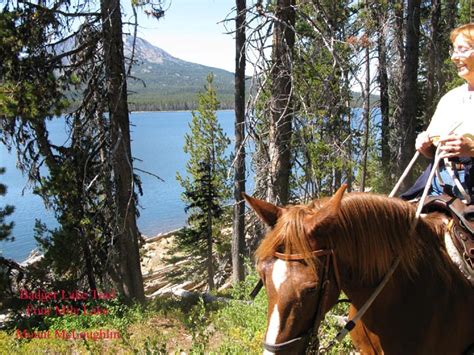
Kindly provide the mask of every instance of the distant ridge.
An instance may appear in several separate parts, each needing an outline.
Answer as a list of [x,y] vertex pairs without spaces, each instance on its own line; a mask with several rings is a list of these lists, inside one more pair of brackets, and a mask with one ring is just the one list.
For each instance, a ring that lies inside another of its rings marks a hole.
[[[132,78],[128,80],[129,98],[130,109],[134,111],[185,110],[195,109],[197,105],[197,93],[203,91],[208,73],[214,73],[214,82],[222,109],[233,108],[234,92],[234,74],[225,70],[219,69],[185,61],[174,57],[165,51],[151,44],[145,40],[137,37],[135,45],[135,58],[136,62],[132,68]],[[124,39],[125,55],[130,58],[133,41],[133,37],[127,35]]]

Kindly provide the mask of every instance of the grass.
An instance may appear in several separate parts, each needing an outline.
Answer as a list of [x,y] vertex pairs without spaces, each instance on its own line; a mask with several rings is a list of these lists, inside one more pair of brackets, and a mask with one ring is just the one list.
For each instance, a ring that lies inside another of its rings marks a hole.
[[[263,289],[253,302],[249,300],[248,295],[257,281],[257,277],[255,273],[248,276],[242,284],[223,295],[231,300],[225,303],[206,304],[198,297],[185,299],[167,298],[158,298],[143,306],[127,307],[114,300],[101,304],[108,310],[108,314],[93,317],[81,315],[45,317],[36,329],[49,329],[51,333],[76,330],[85,331],[116,330],[121,334],[120,339],[75,339],[67,340],[51,337],[47,339],[18,339],[14,328],[0,332],[0,354],[35,354],[39,353],[80,354],[178,354],[183,351],[189,354],[260,354],[262,350],[261,344],[266,326],[266,315],[267,299]],[[321,344],[325,344],[339,331],[331,317],[321,325]],[[348,354],[352,349],[349,339],[346,339],[331,350],[330,354]],[[335,314],[346,315],[347,306],[337,306]]]

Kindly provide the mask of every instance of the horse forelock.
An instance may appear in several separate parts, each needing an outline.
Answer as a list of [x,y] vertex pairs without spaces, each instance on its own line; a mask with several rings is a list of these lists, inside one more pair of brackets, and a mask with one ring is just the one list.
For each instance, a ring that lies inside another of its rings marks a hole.
[[[351,193],[344,196],[336,222],[329,234],[335,246],[337,258],[349,266],[362,284],[373,284],[380,281],[396,258],[401,255],[401,263],[399,267],[404,270],[402,276],[412,278],[417,274],[417,269],[421,262],[427,262],[431,264],[435,274],[447,283],[451,283],[452,275],[443,258],[440,243],[439,233],[441,229],[439,219],[431,217],[428,222],[422,219],[418,222],[415,233],[409,234],[410,226],[415,216],[415,208],[407,202],[380,195],[360,193]],[[317,260],[311,257],[311,246],[308,232],[305,228],[305,218],[312,214],[317,216],[317,212],[327,200],[322,200],[314,202],[307,206],[300,205],[288,206],[283,214],[274,227],[263,240],[256,252],[257,260],[264,260],[272,257],[276,251],[289,254],[298,253],[303,254],[311,267],[315,270]],[[326,231],[317,230],[316,235],[327,235]]]
[[275,252],[279,252],[287,254],[303,254],[305,261],[315,270],[317,261],[311,256],[312,249],[309,237],[308,232],[305,228],[305,218],[310,215],[315,213],[314,209],[304,205],[293,205],[285,208],[283,213],[272,230],[268,232],[266,236],[262,241],[256,252],[256,256],[257,260],[264,260],[273,257]]

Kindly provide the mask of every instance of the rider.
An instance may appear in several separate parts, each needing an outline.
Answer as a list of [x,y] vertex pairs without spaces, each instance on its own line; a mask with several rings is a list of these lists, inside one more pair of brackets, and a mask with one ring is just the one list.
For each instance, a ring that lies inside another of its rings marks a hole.
[[[434,115],[426,131],[420,133],[416,140],[416,149],[424,156],[430,158],[434,157],[437,145],[440,145],[439,152],[442,158],[449,158],[449,163],[467,193],[471,196],[474,204],[474,80],[474,22],[458,27],[452,31],[450,37],[453,47],[451,51],[451,59],[457,69],[457,73],[466,83],[453,89],[444,95],[438,104]],[[443,163],[440,169],[440,176],[445,185],[444,191],[461,198],[463,198]],[[443,191],[443,186],[435,175],[430,191],[430,195],[440,195]],[[421,176],[412,188],[405,193],[404,197],[413,196],[413,192],[423,184]],[[426,184],[429,173],[424,172],[423,176]]]

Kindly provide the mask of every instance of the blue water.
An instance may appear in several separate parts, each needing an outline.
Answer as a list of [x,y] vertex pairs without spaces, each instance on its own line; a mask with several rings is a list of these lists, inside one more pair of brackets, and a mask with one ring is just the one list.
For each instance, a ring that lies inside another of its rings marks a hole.
[[[181,200],[182,187],[176,182],[176,171],[185,176],[185,166],[187,158],[183,150],[185,132],[189,132],[189,124],[192,118],[191,112],[145,112],[131,114],[132,149],[135,160],[134,167],[158,175],[164,182],[151,175],[137,171],[141,177],[144,193],[140,198],[140,215],[138,223],[141,232],[146,236],[151,236],[185,226],[186,216],[184,210],[184,204]],[[6,167],[6,173],[0,176],[0,181],[7,186],[7,194],[0,198],[0,206],[10,204],[15,206],[15,212],[6,221],[15,221],[15,227],[13,231],[14,242],[0,242],[0,250],[3,256],[20,261],[24,260],[36,245],[33,236],[33,229],[36,217],[40,219],[50,227],[58,226],[51,211],[46,211],[40,198],[32,193],[31,189],[27,185],[26,179],[16,168],[16,152],[8,153],[5,147],[0,144],[0,167]],[[53,143],[61,143],[67,140],[63,119],[58,119],[47,124]],[[234,111],[218,111],[218,118],[224,130],[232,140],[234,134]]]

